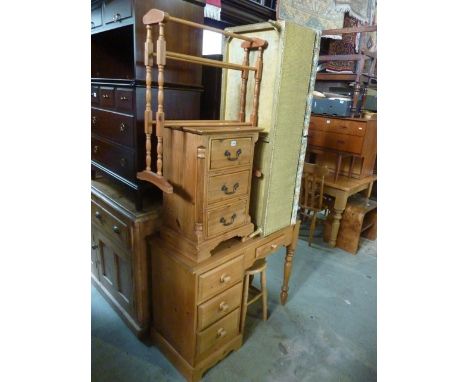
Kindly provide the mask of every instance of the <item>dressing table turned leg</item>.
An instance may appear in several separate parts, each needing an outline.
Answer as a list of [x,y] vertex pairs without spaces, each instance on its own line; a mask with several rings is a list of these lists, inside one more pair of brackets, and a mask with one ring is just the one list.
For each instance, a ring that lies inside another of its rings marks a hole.
[[298,239],[301,221],[297,221],[293,229],[292,238],[292,242],[285,248],[287,249],[285,259],[284,268],[284,272],[282,289],[280,297],[281,303],[284,306],[286,302],[288,297],[289,284],[289,280],[292,268],[292,263],[296,248]]
[[344,209],[336,209],[335,207],[333,214],[333,221],[331,227],[330,239],[329,244],[330,247],[335,247],[341,220]]

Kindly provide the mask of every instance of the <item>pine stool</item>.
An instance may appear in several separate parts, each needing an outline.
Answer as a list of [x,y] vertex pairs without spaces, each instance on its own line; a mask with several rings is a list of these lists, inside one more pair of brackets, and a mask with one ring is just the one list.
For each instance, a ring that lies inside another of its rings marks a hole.
[[[266,275],[266,270],[267,264],[265,259],[259,259],[249,268],[245,271],[244,280],[243,298],[242,307],[242,312],[241,327],[243,332],[245,323],[248,306],[262,297],[263,319],[265,322],[267,319],[267,298]],[[260,274],[261,278],[261,291],[251,285],[255,274]],[[251,296],[249,300],[249,295]]]

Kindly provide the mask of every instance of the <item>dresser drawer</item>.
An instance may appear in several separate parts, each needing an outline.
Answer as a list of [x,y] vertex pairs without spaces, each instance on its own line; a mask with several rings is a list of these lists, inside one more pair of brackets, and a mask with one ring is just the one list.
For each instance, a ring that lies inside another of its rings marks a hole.
[[347,152],[353,153],[359,155],[362,153],[363,138],[356,136],[318,131],[311,131],[309,135],[309,144],[315,146]]
[[108,238],[117,243],[119,247],[123,246],[123,248],[130,248],[131,243],[130,236],[130,230],[128,226],[123,222],[113,215],[103,207],[91,200],[91,218],[92,222],[104,232]]
[[238,283],[238,284],[198,306],[198,330],[202,330],[229,313],[236,308],[240,306],[242,294],[242,283]]
[[120,21],[124,19],[132,16],[132,5],[133,1],[127,0],[107,0],[104,2],[103,13],[103,19],[106,24]]
[[250,178],[251,174],[250,170],[245,170],[245,171],[215,176],[208,177],[207,198],[207,202],[212,203],[228,199],[235,197],[244,196],[248,194]]
[[91,124],[92,132],[100,136],[130,147],[134,147],[134,117],[122,114],[91,108]]
[[211,150],[210,169],[233,168],[238,166],[250,164],[252,160],[252,138],[233,138],[231,139],[215,139],[211,140]]
[[286,239],[285,235],[282,235],[278,237],[261,246],[256,249],[255,254],[255,258],[257,259],[266,257],[269,254],[277,250],[280,246],[284,245]]
[[114,105],[114,88],[110,87],[103,87],[101,86],[99,90],[99,105],[103,107],[113,107]]
[[91,86],[91,104],[94,105],[99,105],[99,87],[97,86]]
[[119,110],[129,112],[133,112],[133,90],[129,89],[121,89],[117,88],[115,92],[115,99],[116,109]]
[[245,223],[247,214],[247,199],[230,204],[226,204],[221,207],[210,210],[205,214],[206,224],[206,231],[208,237],[219,235]]
[[366,123],[361,121],[352,121],[340,119],[327,118],[321,117],[317,117],[313,116],[310,121],[310,126],[311,130],[327,131],[335,133],[359,136],[364,137],[366,130]]
[[91,140],[91,156],[94,161],[98,162],[108,168],[112,171],[128,179],[135,179],[136,175],[136,170],[134,160],[134,154],[133,150],[126,149],[107,142],[102,141],[93,137]]
[[199,283],[198,290],[199,300],[202,301],[219,293],[232,286],[241,280],[242,280],[244,274],[243,263],[243,255],[236,258],[199,276]]
[[197,334],[197,356],[208,354],[213,352],[220,348],[223,345],[228,342],[239,334],[240,312],[240,308],[238,308],[200,333]]

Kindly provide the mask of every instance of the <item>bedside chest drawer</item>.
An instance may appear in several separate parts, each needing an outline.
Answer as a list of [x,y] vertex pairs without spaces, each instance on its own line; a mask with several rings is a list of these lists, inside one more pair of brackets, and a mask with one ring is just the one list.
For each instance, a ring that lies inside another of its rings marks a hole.
[[352,135],[357,136],[364,137],[366,132],[366,123],[358,121],[353,121],[338,119],[319,117],[313,116],[310,121],[310,129],[313,131],[325,131],[334,133]]
[[122,245],[126,248],[130,248],[130,230],[128,226],[123,222],[109,212],[105,209],[93,201],[91,201],[91,219],[94,224],[105,232],[110,239],[114,241],[120,245]]
[[206,231],[208,237],[219,235],[245,223],[247,214],[247,200],[243,200],[235,203],[223,205],[223,206],[208,211],[205,216],[206,222]]
[[121,89],[117,88],[115,92],[115,100],[116,108],[123,111],[132,112],[133,110],[133,90],[129,89]]
[[245,196],[248,193],[251,174],[250,170],[245,170],[245,171],[215,176],[208,177],[207,198],[207,202],[212,203],[229,199],[233,197]]
[[252,160],[252,138],[235,138],[229,139],[211,139],[211,150],[210,169],[233,168],[238,166],[250,164]]
[[92,132],[101,136],[102,137],[107,138],[113,141],[130,147],[134,147],[134,124],[133,117],[108,111],[100,110],[92,108],[91,111],[91,124]]
[[242,283],[238,283],[238,284],[198,306],[198,330],[202,330],[229,313],[236,308],[240,306],[242,293]]
[[99,102],[100,106],[105,107],[113,107],[114,105],[114,88],[108,87],[100,87],[99,92]]
[[207,353],[211,353],[239,334],[240,312],[240,308],[239,308],[232,312],[197,335],[197,356],[201,356]]
[[362,153],[363,139],[364,138],[356,136],[318,131],[311,131],[309,134],[309,144],[311,145],[340,151],[353,153],[358,155]]
[[217,294],[232,286],[241,280],[242,280],[244,274],[243,263],[243,256],[240,256],[232,260],[231,260],[224,264],[200,275],[199,278],[199,282],[198,293],[200,301],[204,300]]
[[134,160],[134,154],[132,150],[119,147],[114,144],[108,143],[92,137],[91,142],[91,154],[92,160],[100,163],[114,172],[128,179],[134,179],[136,176],[136,172]]

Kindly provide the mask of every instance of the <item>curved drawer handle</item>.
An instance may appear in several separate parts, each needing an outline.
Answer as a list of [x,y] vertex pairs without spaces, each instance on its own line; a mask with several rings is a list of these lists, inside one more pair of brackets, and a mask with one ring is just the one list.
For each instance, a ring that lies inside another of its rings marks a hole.
[[233,186],[233,187],[232,191],[228,191],[228,188],[225,183],[221,188],[221,192],[222,190],[226,195],[230,195],[235,193],[239,186],[239,184],[237,181]]
[[224,154],[227,158],[229,161],[233,161],[238,160],[240,155],[242,152],[243,151],[239,148],[236,152],[236,156],[237,155],[235,158],[231,158],[231,152],[228,150],[226,150]]
[[237,216],[235,212],[231,217],[231,219],[228,223],[224,217],[221,217],[220,220],[220,224],[221,222],[224,226],[228,226],[234,223],[234,219],[235,220]]

